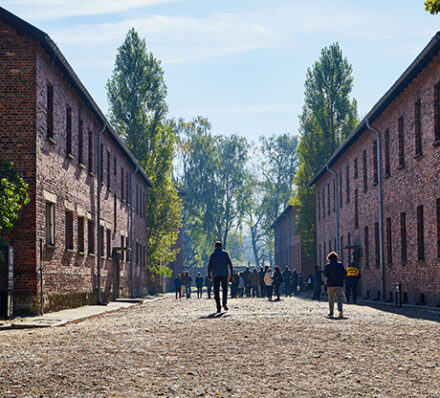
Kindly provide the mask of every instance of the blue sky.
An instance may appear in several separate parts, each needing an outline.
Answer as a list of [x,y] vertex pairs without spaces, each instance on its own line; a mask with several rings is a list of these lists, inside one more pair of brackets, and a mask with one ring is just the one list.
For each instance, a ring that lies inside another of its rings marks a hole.
[[303,102],[303,87],[306,69],[318,58],[321,48],[338,40],[354,71],[354,96],[358,101],[360,116],[365,115],[419,53],[440,27],[440,16],[432,16],[424,11],[423,0],[236,0],[1,0],[1,5],[49,34],[60,48],[104,113],[108,111],[105,84],[112,72],[116,51],[130,28],[134,27],[147,41],[148,48],[162,63],[168,88],[169,116],[190,119],[198,114],[210,119],[215,133],[230,134],[236,132],[255,142],[260,135],[287,133],[297,134],[298,118]]

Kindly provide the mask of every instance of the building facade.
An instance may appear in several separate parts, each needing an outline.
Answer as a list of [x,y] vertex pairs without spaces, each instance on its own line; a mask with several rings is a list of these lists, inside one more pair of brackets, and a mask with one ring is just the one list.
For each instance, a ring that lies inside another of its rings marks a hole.
[[440,33],[437,34],[396,82],[372,109],[312,180],[311,184],[316,184],[317,236],[317,253],[320,264],[324,264],[327,253],[334,250],[339,252],[345,265],[353,261],[361,267],[361,290],[364,298],[392,301],[396,299],[396,283],[401,285],[400,293],[404,302],[435,305],[440,304],[440,71]]
[[113,297],[143,295],[148,291],[145,266],[146,246],[146,194],[151,183],[125,145],[111,127],[60,51],[48,35],[0,7],[0,139],[1,159],[13,161],[16,169],[29,186],[30,203],[23,209],[17,224],[10,236],[10,243],[15,250],[13,300],[15,313],[39,313],[41,292],[44,298],[44,310],[49,311],[97,302],[98,290],[103,302]]
[[274,232],[274,247],[275,265],[280,266],[283,270],[287,265],[292,271],[294,269],[305,277],[311,273],[313,273],[313,267],[314,265],[311,260],[302,249],[301,241],[297,233],[296,224],[297,209],[293,206],[289,205],[286,208],[272,225]]

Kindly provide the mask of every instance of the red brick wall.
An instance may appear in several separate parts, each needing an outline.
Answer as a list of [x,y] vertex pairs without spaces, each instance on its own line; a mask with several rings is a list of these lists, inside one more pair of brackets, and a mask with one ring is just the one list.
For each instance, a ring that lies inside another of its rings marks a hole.
[[[95,301],[97,277],[97,176],[98,132],[103,128],[102,123],[53,61],[37,43],[25,36],[17,36],[13,29],[0,22],[1,35],[0,60],[0,140],[2,157],[15,158],[17,168],[30,185],[31,200],[12,235],[11,243],[16,247],[15,310],[37,312],[39,285],[38,272],[40,254],[39,241],[43,240],[44,288],[46,311],[75,306]],[[104,298],[113,295],[115,262],[107,256],[107,229],[111,230],[111,247],[121,246],[121,236],[129,237],[130,205],[121,196],[121,166],[130,177],[136,168],[107,131],[102,135],[103,155],[103,179],[101,195],[101,217],[100,224],[104,226],[104,255],[101,267],[101,285]],[[133,177],[132,191],[133,197],[133,250],[137,244],[144,249],[146,239],[145,216],[145,195],[148,188],[138,172]],[[134,263],[134,295],[147,294],[147,275],[142,250],[137,257],[135,250],[131,253]],[[48,197],[56,198],[55,211],[55,247],[45,246],[45,204]],[[47,82],[53,86],[54,98],[54,128],[53,141],[47,138],[46,104]],[[120,263],[120,286],[122,295],[130,295],[130,264],[126,259]],[[73,211],[73,250],[65,250],[65,210]],[[68,156],[66,149],[66,104],[72,108],[72,157]],[[88,255],[87,218],[93,219],[95,223],[95,255]],[[77,228],[78,216],[85,216],[84,237],[85,253],[79,253]],[[78,163],[78,123],[80,112],[83,125],[83,166]],[[93,132],[93,175],[88,172],[88,131]],[[107,150],[111,153],[110,172],[110,187],[108,183]],[[114,161],[116,157],[116,175],[114,175]],[[115,195],[116,199],[116,226],[115,221]],[[140,194],[136,200],[136,191]]]
[[[401,282],[403,291],[411,303],[417,303],[422,292],[429,304],[440,304],[440,264],[437,254],[436,201],[440,196],[440,147],[434,146],[434,87],[440,80],[440,57],[438,54],[433,60],[388,107],[372,125],[384,133],[387,128],[390,133],[390,153],[391,169],[390,176],[383,178],[383,210],[385,265],[386,297],[390,298],[396,282]],[[378,216],[377,186],[373,181],[373,142],[377,137],[372,131],[366,131],[360,137],[337,162],[332,168],[335,172],[343,174],[343,207],[340,211],[340,232],[344,237],[344,246],[349,232],[351,236],[351,241],[360,245],[364,253],[361,261],[362,283],[362,295],[366,296],[368,290],[371,298],[375,298],[380,288],[380,270],[376,264],[374,231]],[[331,216],[317,218],[317,230],[318,258],[323,261],[323,242],[335,238],[334,226],[335,214],[332,209]],[[417,261],[417,223],[416,208],[424,205],[425,261]],[[416,158],[415,143],[414,103],[421,99],[421,115],[423,155]],[[406,212],[408,260],[405,264],[401,262],[400,212]],[[405,167],[399,169],[398,146],[398,119],[403,116],[404,122]],[[328,172],[317,184],[318,209],[322,210],[322,192],[333,178]],[[392,245],[392,263],[387,263],[386,219],[391,217]],[[367,149],[368,171],[368,191],[363,193],[362,151]],[[354,192],[357,187],[359,194],[359,229],[354,228]],[[346,204],[345,179],[347,163],[350,168],[350,202]],[[365,225],[369,230],[369,263],[367,266],[364,239]],[[354,158],[358,158],[359,177],[355,179],[353,175]],[[382,138],[382,169],[384,174],[384,142]],[[344,250],[344,259],[346,262],[348,250]]]

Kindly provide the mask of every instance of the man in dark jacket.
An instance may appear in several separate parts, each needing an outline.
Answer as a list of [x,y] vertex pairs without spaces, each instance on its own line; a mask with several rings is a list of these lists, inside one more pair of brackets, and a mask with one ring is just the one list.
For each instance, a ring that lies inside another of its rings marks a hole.
[[338,306],[339,316],[341,318],[343,318],[343,304],[344,294],[343,292],[344,280],[346,276],[346,271],[342,263],[338,261],[338,256],[335,252],[331,252],[327,257],[328,262],[325,267],[324,274],[327,278],[327,288],[329,304],[329,317],[333,317],[335,297],[336,297]]
[[295,268],[292,273],[292,285],[291,287],[293,295],[297,295],[298,278],[298,274]]
[[283,281],[284,279],[285,293],[286,297],[289,296],[291,296],[291,282],[292,274],[288,266],[287,265],[282,273]]
[[251,295],[250,273],[251,274],[249,267],[246,267],[245,271],[243,271],[242,275],[244,282],[245,287],[245,291],[246,297],[250,297]]
[[200,272],[198,272],[197,276],[195,279],[195,281],[197,289],[197,296],[200,300],[202,298],[203,286],[204,280]]
[[221,313],[220,296],[220,283],[222,286],[223,293],[222,302],[224,310],[228,311],[227,302],[228,280],[232,280],[233,274],[233,266],[229,255],[227,251],[223,250],[221,241],[217,241],[215,244],[215,251],[211,254],[208,265],[208,276],[214,283],[214,293],[217,309],[217,313]]

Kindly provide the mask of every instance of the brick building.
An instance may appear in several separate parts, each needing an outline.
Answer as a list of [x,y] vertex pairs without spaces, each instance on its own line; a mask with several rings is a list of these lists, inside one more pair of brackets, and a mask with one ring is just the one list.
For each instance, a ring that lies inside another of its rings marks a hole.
[[317,232],[317,251],[319,263],[323,265],[326,254],[332,250],[340,251],[345,265],[354,259],[361,266],[363,298],[395,300],[395,283],[402,283],[403,302],[417,303],[440,304],[440,55],[440,31],[434,37],[409,67],[371,110],[312,180],[310,184],[316,184]]
[[[11,245],[15,248],[14,281],[14,312],[39,313],[39,292],[43,291],[45,310],[49,311],[97,302],[98,284],[103,301],[113,297],[142,295],[147,292],[145,263],[146,249],[145,245],[146,193],[151,183],[123,142],[109,124],[58,48],[48,35],[0,7],[0,151],[2,160],[12,160],[17,170],[29,185],[30,204],[25,207],[10,238]],[[42,263],[44,268],[42,287],[40,283],[39,268]],[[120,261],[116,260],[114,248],[132,249],[119,251]]]
[[297,211],[294,206],[288,205],[272,225],[274,232],[274,245],[275,265],[280,266],[282,270],[287,265],[291,270],[295,269],[305,277],[310,273],[313,273],[313,263],[303,250],[300,239],[296,232],[296,217]]

